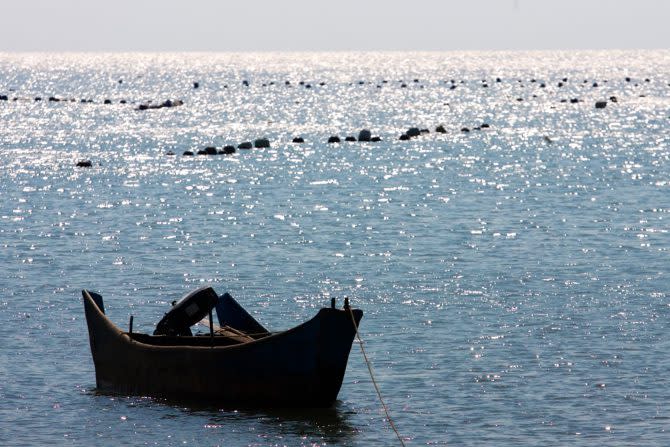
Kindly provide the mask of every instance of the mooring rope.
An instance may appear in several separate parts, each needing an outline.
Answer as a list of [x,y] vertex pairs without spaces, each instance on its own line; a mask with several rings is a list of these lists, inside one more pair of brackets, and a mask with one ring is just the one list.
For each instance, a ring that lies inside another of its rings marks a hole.
[[371,364],[364,349],[362,340],[359,333],[357,324],[352,311],[347,302],[345,302],[346,309],[350,315],[353,323],[357,339],[358,339],[360,348],[370,375],[373,384],[381,404],[386,416],[386,418],[397,437],[401,445],[405,447],[405,444],[391,417],[387,406],[382,397],[380,389],[373,373]]

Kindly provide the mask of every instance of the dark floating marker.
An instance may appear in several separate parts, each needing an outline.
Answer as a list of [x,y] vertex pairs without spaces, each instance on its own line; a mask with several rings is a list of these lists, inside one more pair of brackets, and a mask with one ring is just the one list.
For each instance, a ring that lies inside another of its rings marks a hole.
[[573,104],[579,103],[581,101],[577,98],[572,98],[571,100],[570,98],[570,103]]
[[407,130],[405,134],[409,137],[416,137],[420,135],[421,134],[421,130],[420,129],[416,127],[412,127]]
[[560,88],[563,87],[564,83],[563,85],[563,82],[558,82],[557,86]]
[[382,141],[381,137],[377,136],[375,136],[370,139],[371,142],[378,142]]
[[8,96],[6,95],[0,95],[0,100],[7,101],[8,101]]
[[366,129],[364,129],[359,132],[358,137],[358,141],[363,142],[368,142],[370,141],[372,136],[370,130]]
[[334,143],[340,143],[341,141],[339,137],[340,136],[332,136],[328,138],[327,143],[331,144]]
[[216,155],[218,154],[218,150],[215,148],[217,147],[209,146],[205,148],[204,151],[206,155]]
[[444,125],[438,125],[435,130],[435,132],[440,133],[447,133],[446,128],[445,129]]
[[401,136],[400,134],[399,140],[404,141],[410,140],[410,136],[406,134],[402,134]]
[[36,101],[40,101],[43,99],[40,97],[35,97],[34,100]]
[[193,88],[195,89],[199,88],[199,82],[193,82]]
[[233,154],[236,152],[236,148],[234,146],[230,145],[225,145],[219,153],[221,154],[228,155]]
[[347,136],[346,138],[345,136],[345,141],[348,142],[355,142],[357,141],[355,137],[353,136]]
[[92,167],[92,162],[89,160],[81,160],[76,163],[77,168],[78,167]]
[[174,156],[175,154],[174,152],[170,150],[171,151],[166,152],[166,154],[164,155],[170,156]]
[[104,102],[104,104],[112,104],[112,101],[109,99],[105,99]]
[[301,137],[296,137],[294,138],[293,138],[292,142],[295,143],[304,143],[304,139]]
[[627,82],[631,82],[631,78],[630,77],[626,77],[625,80]]
[[459,130],[461,130],[461,132],[466,133],[470,132],[470,129],[467,127],[463,127]]
[[254,141],[254,147],[257,148],[268,148],[270,147],[270,143],[269,139],[265,138],[259,138]]
[[480,127],[483,129],[486,128],[490,128],[490,125],[487,123],[482,123]]
[[609,100],[614,103],[617,103],[618,101],[617,97],[615,96],[610,96]]
[[144,110],[155,109],[168,108],[180,106],[185,103],[181,100],[169,100],[169,99],[157,105],[146,103],[148,104],[140,104],[136,110]]
[[193,151],[187,150],[183,152],[183,156],[192,156],[195,154],[192,152]]
[[598,109],[603,109],[606,107],[607,103],[607,101],[597,101],[595,104],[595,108]]
[[121,101],[120,99],[120,104],[125,104],[128,102],[124,99],[122,99]]
[[247,80],[243,80],[242,83],[242,85],[247,86],[249,86],[249,82]]
[[247,150],[248,149],[252,149],[253,145],[251,142],[247,141],[239,144],[237,148],[239,149],[243,149]]

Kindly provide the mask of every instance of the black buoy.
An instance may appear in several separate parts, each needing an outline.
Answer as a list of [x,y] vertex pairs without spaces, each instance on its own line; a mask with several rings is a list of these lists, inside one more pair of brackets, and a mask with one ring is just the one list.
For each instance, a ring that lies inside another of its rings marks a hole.
[[415,137],[420,135],[421,134],[421,130],[419,128],[413,127],[414,128],[410,128],[406,131],[406,135],[409,137]]

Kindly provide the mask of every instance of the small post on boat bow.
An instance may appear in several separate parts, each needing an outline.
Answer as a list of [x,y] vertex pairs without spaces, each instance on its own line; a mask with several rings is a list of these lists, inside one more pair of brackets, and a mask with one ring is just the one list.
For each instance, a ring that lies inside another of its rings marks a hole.
[[210,307],[209,314],[209,321],[210,333],[210,337],[212,344],[213,346],[214,344],[214,338],[213,319],[213,313],[211,308]]

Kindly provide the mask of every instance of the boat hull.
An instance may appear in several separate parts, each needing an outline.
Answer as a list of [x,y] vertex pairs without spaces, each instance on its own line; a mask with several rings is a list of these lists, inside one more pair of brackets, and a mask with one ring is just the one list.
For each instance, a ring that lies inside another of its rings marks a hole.
[[110,321],[92,299],[84,294],[84,303],[92,354],[95,367],[97,388],[105,392],[154,396],[168,399],[210,401],[218,404],[263,407],[327,407],[334,403],[341,386],[355,332],[352,316],[358,326],[363,311],[322,308],[314,318],[295,328],[257,340],[228,346],[220,346],[217,337],[211,338],[211,346],[207,346],[208,337],[190,337],[197,345],[189,345],[189,337],[181,337],[180,345],[165,344],[166,338],[143,335],[142,342],[132,334],[124,333]]

